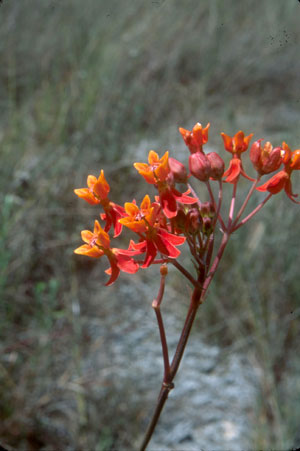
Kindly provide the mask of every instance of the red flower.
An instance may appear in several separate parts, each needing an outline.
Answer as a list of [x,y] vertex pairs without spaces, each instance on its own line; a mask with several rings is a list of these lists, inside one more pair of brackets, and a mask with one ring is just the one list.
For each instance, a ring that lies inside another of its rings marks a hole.
[[185,193],[181,193],[172,186],[167,185],[159,187],[159,195],[160,201],[163,211],[167,218],[171,219],[177,215],[178,211],[178,202],[185,204],[193,204],[197,202],[196,198],[189,197],[190,190],[186,191]]
[[256,188],[259,191],[267,191],[273,194],[278,194],[283,188],[288,196],[294,203],[300,204],[300,203],[294,199],[299,195],[292,192],[291,176],[292,170],[300,170],[300,148],[292,152],[288,145],[284,142],[282,145],[282,160],[284,164],[284,169],[280,171],[276,174],[271,177],[267,182],[260,186]]
[[105,213],[100,214],[101,219],[106,221],[105,229],[104,229],[107,233],[113,225],[114,229],[114,237],[117,237],[122,232],[122,227],[118,220],[124,215],[124,208],[110,201],[108,197],[108,194],[110,190],[110,187],[106,180],[104,176],[104,172],[102,169],[98,179],[95,176],[91,175],[88,176],[87,181],[88,188],[75,189],[74,191],[76,195],[82,198],[90,204],[94,205],[99,204],[103,207]]
[[101,227],[98,221],[96,219],[94,226],[94,231],[85,230],[81,232],[82,238],[85,244],[76,249],[74,253],[95,258],[99,258],[106,255],[110,263],[111,267],[105,271],[112,276],[105,285],[111,285],[117,278],[121,270],[128,273],[135,273],[138,271],[139,267],[138,263],[133,260],[132,256],[138,254],[138,252],[131,250],[126,250],[115,248],[110,248],[110,240],[109,236]]
[[135,243],[132,241],[129,249],[133,249],[141,254],[146,252],[145,260],[142,267],[148,267],[154,260],[158,251],[170,258],[176,258],[180,255],[180,251],[175,246],[183,244],[185,237],[180,237],[170,233],[160,226],[161,224],[159,216],[160,212],[160,205],[157,203],[151,203],[150,197],[146,194],[139,209],[135,203],[125,203],[125,210],[128,215],[119,220],[125,226],[138,233],[141,239],[139,243]]
[[203,145],[207,143],[208,139],[208,130],[210,126],[209,122],[206,127],[202,129],[202,125],[199,122],[195,124],[195,125],[191,131],[185,129],[180,127],[179,130],[185,142],[191,153],[199,152],[203,152]]
[[225,182],[232,183],[236,183],[240,175],[252,181],[254,180],[246,174],[243,168],[241,158],[241,154],[247,150],[248,146],[253,134],[251,134],[246,137],[242,131],[238,131],[232,138],[224,133],[221,133],[224,142],[224,146],[227,151],[233,154],[233,156],[228,169],[224,172]]

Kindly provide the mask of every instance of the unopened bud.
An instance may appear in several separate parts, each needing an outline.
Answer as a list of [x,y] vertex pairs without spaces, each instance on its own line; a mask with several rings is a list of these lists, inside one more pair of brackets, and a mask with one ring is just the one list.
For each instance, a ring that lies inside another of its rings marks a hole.
[[215,212],[215,209],[212,203],[207,201],[200,204],[200,212],[202,217],[206,216],[211,217],[213,217]]
[[225,168],[225,164],[222,158],[215,152],[211,152],[207,154],[206,155],[206,156],[209,161],[211,169],[210,173],[210,177],[215,180],[217,180],[221,179],[224,173]]
[[182,163],[175,159],[171,157],[170,157],[168,161],[171,172],[173,174],[174,180],[175,182],[180,183],[186,183],[187,181],[187,172],[185,167]]
[[210,217],[206,216],[204,217],[203,218],[203,233],[209,233],[211,231],[212,223],[212,219]]
[[187,229],[190,233],[197,232],[200,228],[202,224],[202,219],[197,208],[192,208],[189,212],[187,218]]
[[209,161],[207,157],[204,153],[197,152],[192,154],[189,157],[189,166],[191,174],[199,180],[205,182],[209,180],[211,170],[211,166]]
[[259,162],[261,154],[262,149],[260,144],[263,139],[259,139],[252,144],[250,151],[250,159],[253,164],[255,168],[259,165]]
[[176,216],[173,218],[171,218],[172,227],[173,227],[175,232],[178,233],[182,233],[185,231],[186,225],[186,216],[185,212],[181,209],[179,209]]

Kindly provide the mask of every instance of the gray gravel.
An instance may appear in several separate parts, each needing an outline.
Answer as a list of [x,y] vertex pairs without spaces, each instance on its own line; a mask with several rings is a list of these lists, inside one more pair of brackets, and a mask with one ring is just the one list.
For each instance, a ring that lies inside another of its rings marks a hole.
[[[192,332],[181,366],[175,380],[175,389],[171,392],[154,435],[148,448],[149,451],[173,450],[238,451],[251,449],[251,422],[255,414],[255,410],[258,386],[258,374],[254,366],[240,353],[225,353],[216,346],[205,343],[200,332],[196,328]],[[131,392],[133,396],[125,401],[130,405],[142,400],[145,407],[145,425],[154,408],[161,382],[163,368],[160,343],[156,321],[151,306],[155,293],[147,281],[141,281],[139,273],[127,283],[121,283],[105,290],[109,296],[110,308],[115,312],[107,317],[100,328],[101,319],[95,319],[95,334],[101,329],[102,350],[89,355],[85,364],[94,368],[120,392]],[[175,348],[184,319],[182,309],[175,309],[175,300],[179,294],[171,287],[167,287],[167,295],[162,307],[171,356]],[[140,436],[132,442],[132,449],[137,449],[143,436],[145,427],[142,423]]]

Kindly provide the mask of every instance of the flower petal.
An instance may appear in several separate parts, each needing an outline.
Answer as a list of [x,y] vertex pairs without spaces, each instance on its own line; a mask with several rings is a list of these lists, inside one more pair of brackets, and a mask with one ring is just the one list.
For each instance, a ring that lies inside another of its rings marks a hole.
[[168,241],[172,244],[175,245],[179,245],[183,244],[186,240],[186,238],[181,236],[176,235],[168,232],[165,230],[161,228],[159,229],[159,233],[163,238],[163,239]]
[[102,169],[98,179],[94,185],[93,190],[94,192],[101,200],[106,199],[108,194],[110,190],[110,187],[106,180],[104,176],[104,172]]
[[152,241],[148,240],[146,240],[146,246],[147,244],[146,250],[146,254],[144,262],[142,266],[142,268],[144,268],[149,267],[155,258],[157,254],[157,252],[156,247]]
[[87,178],[87,186],[92,189],[93,189],[94,186],[97,181],[97,178],[94,176],[93,175],[89,175]]
[[262,185],[256,188],[259,191],[268,191],[273,194],[276,194],[280,192],[285,186],[285,185],[289,178],[289,175],[285,172],[287,171],[281,170],[283,171],[280,171],[276,174],[272,176],[269,180]]
[[74,253],[77,254],[81,255],[85,255],[89,257],[95,258],[99,258],[104,255],[104,252],[97,247],[95,246],[91,246],[87,244],[85,244],[74,250]]
[[149,165],[157,164],[159,161],[159,156],[155,151],[151,150],[150,150],[148,155],[148,159]]
[[133,260],[133,258],[127,255],[125,255],[122,253],[118,252],[117,255],[117,264],[119,268],[120,269],[125,272],[132,274],[136,273],[137,272],[139,268],[139,264]]
[[222,132],[221,135],[223,139],[224,143],[224,146],[227,151],[232,152],[233,150],[233,141],[231,137]]
[[168,162],[168,157],[169,153],[170,152],[166,151],[162,158],[159,161],[160,164],[159,164],[155,170],[155,174],[157,177],[159,181],[165,181],[167,177],[170,172],[170,170]]
[[159,251],[163,254],[171,258],[177,258],[180,254],[181,252],[167,239],[159,232],[156,234],[155,243]]
[[81,236],[83,241],[88,244],[94,239],[94,235],[93,232],[92,232],[88,230],[85,230],[81,231]]
[[237,180],[241,172],[241,160],[238,158],[234,158],[232,159],[231,159],[229,167],[224,173],[224,177],[226,177],[224,181],[228,183],[235,183]]
[[97,239],[97,243],[101,246],[102,246],[106,249],[109,249],[110,247],[110,238],[108,234],[105,230],[103,230],[100,224],[97,220],[95,220],[94,227],[94,235]]
[[114,258],[108,257],[111,265],[112,266],[105,271],[105,272],[111,276],[107,283],[105,283],[105,286],[108,286],[115,282],[115,281],[118,277],[120,273],[120,270]]
[[87,202],[92,205],[95,205],[100,203],[100,199],[97,199],[91,191],[87,188],[82,188],[80,189],[75,189],[74,192],[77,196],[83,199]]
[[166,190],[160,193],[160,199],[162,207],[163,210],[167,218],[172,218],[176,216],[177,214],[177,204],[176,199],[172,193],[173,192],[169,189]]

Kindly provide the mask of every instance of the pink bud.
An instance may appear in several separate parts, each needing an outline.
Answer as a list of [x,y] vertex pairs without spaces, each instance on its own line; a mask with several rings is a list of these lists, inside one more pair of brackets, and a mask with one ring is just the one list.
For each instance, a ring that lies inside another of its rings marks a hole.
[[187,183],[187,172],[185,167],[182,163],[175,159],[171,157],[169,157],[169,161],[168,159],[170,170],[174,177],[174,181],[178,183]]
[[260,144],[263,139],[259,139],[252,144],[250,151],[250,159],[256,169],[260,159],[262,149]]
[[215,180],[217,180],[221,179],[224,173],[225,168],[225,164],[222,158],[215,152],[211,152],[207,154],[206,155],[210,163],[211,168],[210,177]]
[[210,176],[211,168],[210,162],[205,154],[200,152],[195,152],[197,153],[192,153],[189,157],[189,166],[191,174],[198,179],[205,182],[208,181],[208,180]]
[[273,148],[270,142],[266,142],[262,148],[261,143],[262,139],[258,139],[260,140],[255,141],[251,147],[250,154],[250,158],[255,168],[260,175],[268,174],[277,170],[280,166],[282,162],[282,156],[280,147]]

